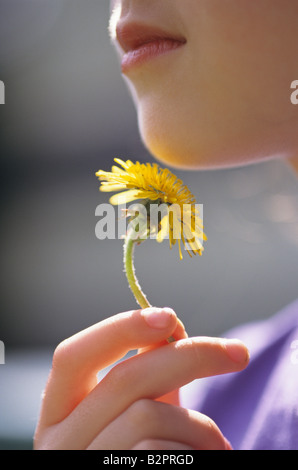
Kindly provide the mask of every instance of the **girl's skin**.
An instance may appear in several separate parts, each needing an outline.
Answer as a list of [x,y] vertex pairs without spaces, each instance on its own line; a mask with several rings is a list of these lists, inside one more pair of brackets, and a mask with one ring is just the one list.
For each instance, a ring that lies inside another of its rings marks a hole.
[[[138,111],[140,131],[145,144],[156,158],[171,166],[200,169],[235,166],[278,157],[289,160],[297,166],[298,132],[298,107],[291,103],[291,83],[298,78],[298,3],[290,0],[111,0],[117,12],[111,23],[111,34],[117,19],[118,28],[126,22],[135,22],[161,28],[170,33],[185,39],[185,46],[126,70],[125,75]],[[179,388],[197,378],[240,371],[248,365],[248,351],[240,341],[215,338],[188,338],[183,326],[171,308],[153,308],[122,313],[99,323],[62,342],[54,352],[53,365],[45,391],[34,443],[36,449],[148,449],[152,450],[227,449],[231,447],[213,421],[199,413],[179,407]],[[101,382],[97,384],[97,373],[134,349],[140,349],[137,355],[114,366]],[[166,338],[175,336],[176,343],[167,344]],[[124,52],[117,46],[121,57]]]
[[187,44],[172,53],[148,62],[142,66],[126,71],[125,75],[135,101],[138,114],[140,131],[145,143],[154,156],[166,164],[179,167],[199,169],[232,166],[254,162],[274,157],[287,158],[298,156],[298,105],[291,104],[291,83],[298,78],[298,2],[290,0],[111,0],[117,13],[121,15],[119,24],[133,22],[162,28],[171,35],[184,38]]
[[[202,338],[188,339],[183,327],[171,309],[151,309],[121,313],[77,334],[59,345],[54,354],[52,369],[44,395],[40,419],[35,438],[35,449],[106,449],[111,450],[152,449],[228,449],[229,445],[215,424],[208,418],[196,412],[183,409],[178,406],[178,388],[196,378],[241,370],[248,363],[248,354],[246,349],[239,341]],[[115,366],[101,382],[97,384],[97,372],[119,359],[128,351],[140,348],[138,355]],[[172,335],[177,339],[176,343],[165,345],[165,339]],[[157,400],[163,396],[163,402]]]

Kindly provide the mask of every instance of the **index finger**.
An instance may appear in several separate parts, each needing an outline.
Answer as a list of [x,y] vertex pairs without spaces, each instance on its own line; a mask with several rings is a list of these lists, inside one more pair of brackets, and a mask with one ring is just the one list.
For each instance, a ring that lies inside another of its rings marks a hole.
[[237,340],[227,340],[219,338],[201,338],[181,339],[158,349],[154,349],[126,360],[115,366],[60,425],[60,431],[63,435],[63,442],[60,442],[61,448],[72,449],[84,449],[113,421],[133,404],[145,398],[154,400],[196,379],[216,375],[240,371],[247,366],[249,356],[245,345]]
[[98,372],[122,358],[130,351],[140,348],[146,348],[154,344],[159,344],[172,335],[178,339],[186,336],[185,330],[172,309],[166,308],[161,309],[153,308],[142,310],[136,310],[120,313],[82,331],[62,342],[54,352],[53,363],[44,395],[40,417],[39,426],[49,426],[62,420],[69,414],[96,385]]

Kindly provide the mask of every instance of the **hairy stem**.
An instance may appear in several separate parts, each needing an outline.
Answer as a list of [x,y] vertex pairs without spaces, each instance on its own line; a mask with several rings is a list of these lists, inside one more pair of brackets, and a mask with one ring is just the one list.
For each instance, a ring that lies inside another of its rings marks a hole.
[[[143,292],[135,273],[134,260],[134,248],[136,240],[132,238],[130,232],[128,232],[125,238],[124,247],[124,267],[129,286],[134,295],[137,302],[142,309],[152,307],[148,300]],[[172,336],[166,340],[170,343],[176,341]]]
[[134,246],[137,241],[131,238],[130,232],[128,232],[125,238],[124,249],[124,266],[127,279],[130,287],[134,295],[137,302],[141,308],[147,308],[152,306],[148,301],[145,295],[142,291],[141,287],[135,274],[134,261]]

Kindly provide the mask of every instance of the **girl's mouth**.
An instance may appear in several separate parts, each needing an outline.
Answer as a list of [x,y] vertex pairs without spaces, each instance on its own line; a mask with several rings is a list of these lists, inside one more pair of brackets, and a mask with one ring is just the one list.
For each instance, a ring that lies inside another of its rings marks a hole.
[[151,26],[134,23],[124,23],[119,22],[116,29],[116,37],[118,42],[124,53],[121,60],[122,72],[125,73],[133,67],[144,63],[151,59],[168,53],[186,44],[186,40],[182,37]]

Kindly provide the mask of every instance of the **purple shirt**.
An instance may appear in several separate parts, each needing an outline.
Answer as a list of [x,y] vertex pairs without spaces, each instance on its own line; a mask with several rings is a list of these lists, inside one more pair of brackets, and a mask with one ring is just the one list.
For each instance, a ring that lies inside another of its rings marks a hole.
[[195,381],[183,389],[181,397],[183,406],[202,412],[214,420],[235,450],[298,450],[298,300],[268,320],[250,324],[231,330],[225,337],[242,339],[250,351],[250,363],[244,371]]

